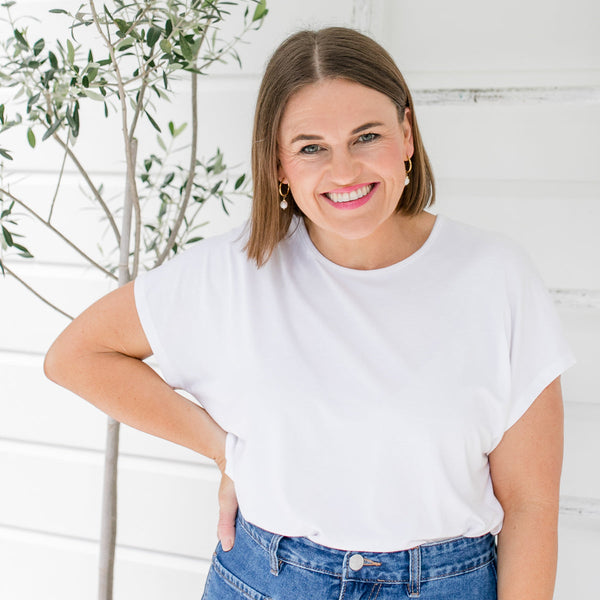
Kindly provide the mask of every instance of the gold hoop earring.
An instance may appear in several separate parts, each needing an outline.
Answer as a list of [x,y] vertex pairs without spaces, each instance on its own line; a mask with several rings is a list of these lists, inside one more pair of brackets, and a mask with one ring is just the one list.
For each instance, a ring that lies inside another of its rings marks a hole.
[[[280,207],[282,210],[286,210],[288,208],[288,204],[287,199],[290,193],[289,184],[286,184],[282,182],[279,182],[278,190],[280,197],[281,195]],[[283,184],[284,186],[285,184],[286,188],[285,193],[282,189]]]
[[408,175],[412,170],[412,162],[410,157],[407,158],[409,165],[408,164],[408,169],[406,169],[406,175],[404,185],[406,186],[410,183],[410,179]]

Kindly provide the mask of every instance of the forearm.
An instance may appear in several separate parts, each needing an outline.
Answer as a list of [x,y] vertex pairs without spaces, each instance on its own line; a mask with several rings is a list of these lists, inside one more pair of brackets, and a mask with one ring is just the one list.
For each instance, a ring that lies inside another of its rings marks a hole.
[[552,600],[555,582],[557,559],[557,507],[553,506],[532,505],[518,510],[506,510],[503,528],[498,537],[498,600]]
[[46,373],[52,380],[76,393],[118,421],[148,433],[187,447],[216,461],[220,468],[224,468],[225,440],[226,433],[203,409],[171,389],[154,370],[140,360],[115,352],[104,352],[90,353],[77,356],[56,356],[50,351],[45,366]]

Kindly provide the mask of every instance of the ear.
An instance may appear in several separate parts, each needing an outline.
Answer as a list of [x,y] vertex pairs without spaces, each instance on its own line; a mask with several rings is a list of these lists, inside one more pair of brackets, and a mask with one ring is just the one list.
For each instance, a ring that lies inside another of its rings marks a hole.
[[278,163],[278,167],[277,171],[278,175],[278,179],[281,183],[288,184],[288,181],[284,171],[283,168],[279,162]]
[[412,157],[414,153],[414,145],[412,129],[412,114],[410,108],[406,108],[404,112],[404,118],[401,124],[404,136],[404,144],[406,156],[406,160]]

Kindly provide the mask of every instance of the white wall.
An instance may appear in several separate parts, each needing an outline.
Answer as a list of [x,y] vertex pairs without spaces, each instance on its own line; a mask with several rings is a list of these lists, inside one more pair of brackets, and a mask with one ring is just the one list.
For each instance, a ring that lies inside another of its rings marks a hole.
[[[439,199],[433,210],[512,236],[528,249],[553,293],[579,362],[563,379],[566,406],[566,446],[561,523],[561,551],[556,599],[588,597],[594,588],[594,567],[600,548],[600,478],[596,464],[600,451],[600,393],[595,375],[600,354],[600,250],[597,231],[600,214],[600,38],[596,31],[600,16],[600,5],[592,0],[573,0],[568,7],[556,0],[507,0],[500,4],[470,0],[409,2],[405,0],[268,2],[270,13],[263,27],[242,50],[244,69],[224,67],[200,89],[208,113],[202,125],[201,152],[207,155],[218,142],[231,163],[247,163],[254,97],[265,60],[280,40],[298,27],[332,24],[353,25],[370,32],[392,52],[413,90],[420,124],[437,178]],[[102,459],[105,418],[93,408],[44,379],[41,369],[44,350],[67,322],[8,277],[0,280],[0,559],[0,597],[12,600],[93,598],[95,593]],[[200,456],[124,427],[119,480],[119,523],[115,599],[198,598],[215,541],[217,471]],[[45,242],[33,245],[36,262],[12,260],[8,265],[74,315],[110,288],[69,251],[29,225]],[[37,152],[20,146],[14,164],[4,163],[12,190],[45,211],[53,192],[53,172],[62,155],[47,142]],[[115,129],[107,133],[104,120],[93,120],[88,138],[78,143],[78,151],[97,179],[120,193],[124,159],[113,155]],[[89,219],[80,239],[92,252],[103,230],[93,213],[81,210],[82,193],[72,170],[65,175],[59,222],[66,227],[76,219]],[[246,218],[249,206],[242,201],[228,221],[216,210],[206,213],[212,222],[206,233],[216,234]],[[42,14],[54,3],[24,0],[18,6]],[[182,92],[172,114],[185,114]],[[165,123],[172,115],[158,115]]]

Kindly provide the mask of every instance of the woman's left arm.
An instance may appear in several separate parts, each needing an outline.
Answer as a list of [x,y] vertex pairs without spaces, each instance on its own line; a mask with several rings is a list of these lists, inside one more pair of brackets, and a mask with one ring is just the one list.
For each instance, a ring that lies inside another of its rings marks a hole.
[[502,506],[505,513],[503,527],[498,537],[498,600],[552,600],[556,576],[559,491],[563,451],[563,410],[562,395],[559,377],[546,387],[525,413],[504,435],[501,441],[489,456],[490,470],[495,494]]

